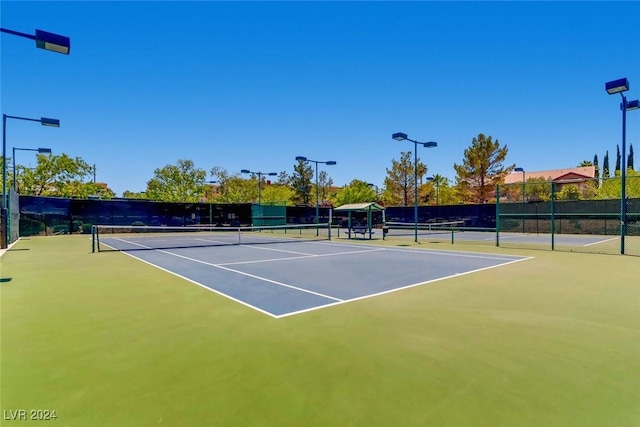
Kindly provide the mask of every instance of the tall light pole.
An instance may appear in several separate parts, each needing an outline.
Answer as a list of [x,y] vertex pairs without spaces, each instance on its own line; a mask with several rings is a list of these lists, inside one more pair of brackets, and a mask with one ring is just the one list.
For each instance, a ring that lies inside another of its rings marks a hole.
[[2,228],[2,236],[0,236],[0,248],[5,249],[8,245],[8,234],[9,228],[7,206],[7,197],[6,174],[7,170],[6,151],[6,123],[7,119],[13,119],[37,122],[44,126],[55,127],[60,127],[60,122],[58,119],[44,118],[37,119],[13,116],[2,114],[2,127],[3,131],[2,138],[2,156],[3,160],[2,171],[2,203],[1,214],[3,227]]
[[318,164],[335,165],[338,163],[335,161],[320,161],[308,159],[307,157],[301,156],[297,156],[294,160],[306,162],[311,162],[315,163],[315,176],[316,198],[316,206],[315,223],[318,224],[319,222],[319,198],[318,175]]
[[432,148],[437,147],[437,142],[430,141],[428,142],[421,142],[408,138],[407,134],[401,132],[392,134],[392,139],[399,141],[407,140],[414,143],[415,147],[414,152],[414,241],[418,243],[418,177],[417,150],[418,144],[422,145],[426,148]]
[[16,150],[27,151],[32,151],[37,152],[41,154],[49,154],[53,151],[49,148],[39,148],[35,149],[23,148],[12,147],[12,153],[13,175],[13,190],[17,192],[16,168],[15,153]]
[[262,176],[275,176],[278,174],[274,172],[271,172],[268,173],[251,171],[246,169],[241,169],[241,173],[257,175],[258,179],[258,205],[261,206],[261,182]]
[[[63,54],[69,54],[70,50],[70,40],[68,37],[36,29],[35,35],[23,33],[0,27],[0,32],[16,36],[30,39],[35,41],[36,47],[39,48]],[[0,234],[0,248],[7,248],[8,244],[8,231],[9,227],[6,200],[6,118],[10,118],[28,120],[33,120],[18,117],[8,116],[3,114],[3,149],[2,153],[3,159],[3,182],[2,207],[0,211],[0,215],[2,222],[2,228]],[[53,126],[59,126],[59,121],[55,120],[58,124],[53,124],[54,120],[42,118],[40,121],[42,125]]]
[[626,131],[626,111],[640,108],[640,104],[639,100],[628,101],[622,92],[629,91],[629,82],[627,78],[624,78],[613,81],[607,82],[604,87],[609,95],[620,93],[622,100],[620,107],[622,114],[622,141],[621,164],[621,198],[620,221],[621,247],[621,254],[625,253],[626,218]]

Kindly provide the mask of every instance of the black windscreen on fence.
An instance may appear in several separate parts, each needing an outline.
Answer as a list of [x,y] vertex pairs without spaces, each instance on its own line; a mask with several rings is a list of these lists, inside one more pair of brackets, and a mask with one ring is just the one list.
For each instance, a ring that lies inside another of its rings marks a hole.
[[180,226],[205,224],[238,226],[251,224],[251,204],[174,203],[124,199],[101,200],[85,199],[67,199],[50,197],[20,196],[20,236],[44,234],[46,235],[68,233],[89,233],[93,224],[108,225],[121,225]]
[[[495,204],[463,204],[458,205],[434,206],[420,206],[418,209],[418,223],[464,221],[464,226],[469,227],[473,227],[494,228],[496,224],[496,209]],[[414,207],[386,207],[386,220],[389,222],[403,222],[410,223],[415,221],[414,216]]]
[[[20,196],[20,235],[25,236],[42,234],[47,235],[69,233],[90,233],[91,225],[145,225],[154,226],[229,225],[234,226],[249,225],[256,220],[251,204],[174,203],[127,199],[98,200],[90,199],[70,199],[34,196]],[[477,205],[425,206],[419,207],[419,222],[428,222],[464,220],[466,226],[481,227],[495,227],[495,204],[479,204]],[[316,210],[315,206],[286,206],[286,224],[311,224],[315,222]],[[386,221],[414,222],[414,207],[387,207],[386,212]],[[320,207],[317,211],[320,223],[328,223],[330,218],[330,208]],[[372,220],[374,226],[381,226],[383,221],[382,212],[374,212]],[[346,216],[334,215],[332,219],[333,224],[340,224],[346,221]]]
[[[276,212],[252,209],[252,204],[174,203],[126,199],[99,200],[28,196],[20,196],[17,204],[13,198],[12,206],[20,206],[19,217],[15,211],[10,224],[11,242],[19,236],[90,233],[92,225],[183,226],[209,225],[238,227],[258,223],[263,225],[266,220],[289,224],[313,224],[318,213],[320,223],[346,226],[347,217],[339,214],[331,216],[330,208],[309,206],[287,206],[283,215],[281,205]],[[418,207],[418,222],[422,224],[461,222],[460,227],[496,229],[501,233],[535,234],[538,240],[543,239],[542,247],[559,248],[568,247],[572,250],[612,253],[622,252],[623,242],[626,253],[640,254],[640,199],[627,199],[625,229],[620,226],[620,200],[613,199],[595,200],[528,200],[524,202],[500,202],[498,206],[499,215],[496,219],[496,203]],[[385,218],[388,223],[414,223],[414,206],[386,207],[384,218],[381,212],[372,213],[372,223],[375,228],[381,227]],[[605,237],[596,241],[569,241],[565,238],[553,237],[568,235],[597,235]],[[500,244],[515,246],[525,238],[503,237]],[[366,214],[353,213],[352,221],[366,221]],[[622,231],[628,240],[624,243],[620,238]],[[532,245],[523,243],[522,248]]]

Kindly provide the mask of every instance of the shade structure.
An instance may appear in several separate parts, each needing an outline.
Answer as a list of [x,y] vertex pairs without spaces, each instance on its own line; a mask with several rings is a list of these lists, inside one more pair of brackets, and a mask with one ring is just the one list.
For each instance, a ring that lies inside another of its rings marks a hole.
[[369,239],[371,239],[373,234],[372,227],[372,213],[381,211],[383,215],[383,224],[385,221],[384,213],[386,208],[375,202],[364,202],[362,203],[345,204],[335,208],[332,210],[339,212],[347,212],[348,216],[348,237],[351,238],[352,224],[352,213],[354,212],[367,213],[367,230],[369,235]]

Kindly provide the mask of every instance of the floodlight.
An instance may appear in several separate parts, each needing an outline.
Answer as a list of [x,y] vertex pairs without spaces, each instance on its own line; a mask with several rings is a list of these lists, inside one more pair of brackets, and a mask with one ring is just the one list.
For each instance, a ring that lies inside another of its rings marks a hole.
[[640,101],[638,100],[634,100],[632,101],[628,101],[626,104],[626,110],[628,111],[635,110],[640,108]]
[[624,78],[613,81],[607,82],[605,86],[606,91],[610,94],[614,94],[630,90],[629,89],[629,83],[627,78]]
[[407,134],[399,132],[398,133],[394,133],[391,138],[398,141],[402,141],[408,139],[408,138]]
[[59,53],[65,54],[69,54],[70,50],[70,38],[68,37],[36,29],[35,42],[36,40],[36,46],[43,49]]

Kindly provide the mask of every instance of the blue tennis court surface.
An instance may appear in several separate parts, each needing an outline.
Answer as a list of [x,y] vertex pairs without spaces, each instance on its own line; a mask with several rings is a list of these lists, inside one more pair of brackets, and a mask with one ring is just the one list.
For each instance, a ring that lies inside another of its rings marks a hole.
[[155,249],[145,246],[144,237],[115,238],[103,237],[102,243],[118,250],[124,250],[129,255],[261,312],[277,318],[292,315],[404,289],[486,269],[526,260],[527,257],[445,251],[403,249],[324,241],[273,243],[266,245],[227,245],[212,247],[191,247]]

